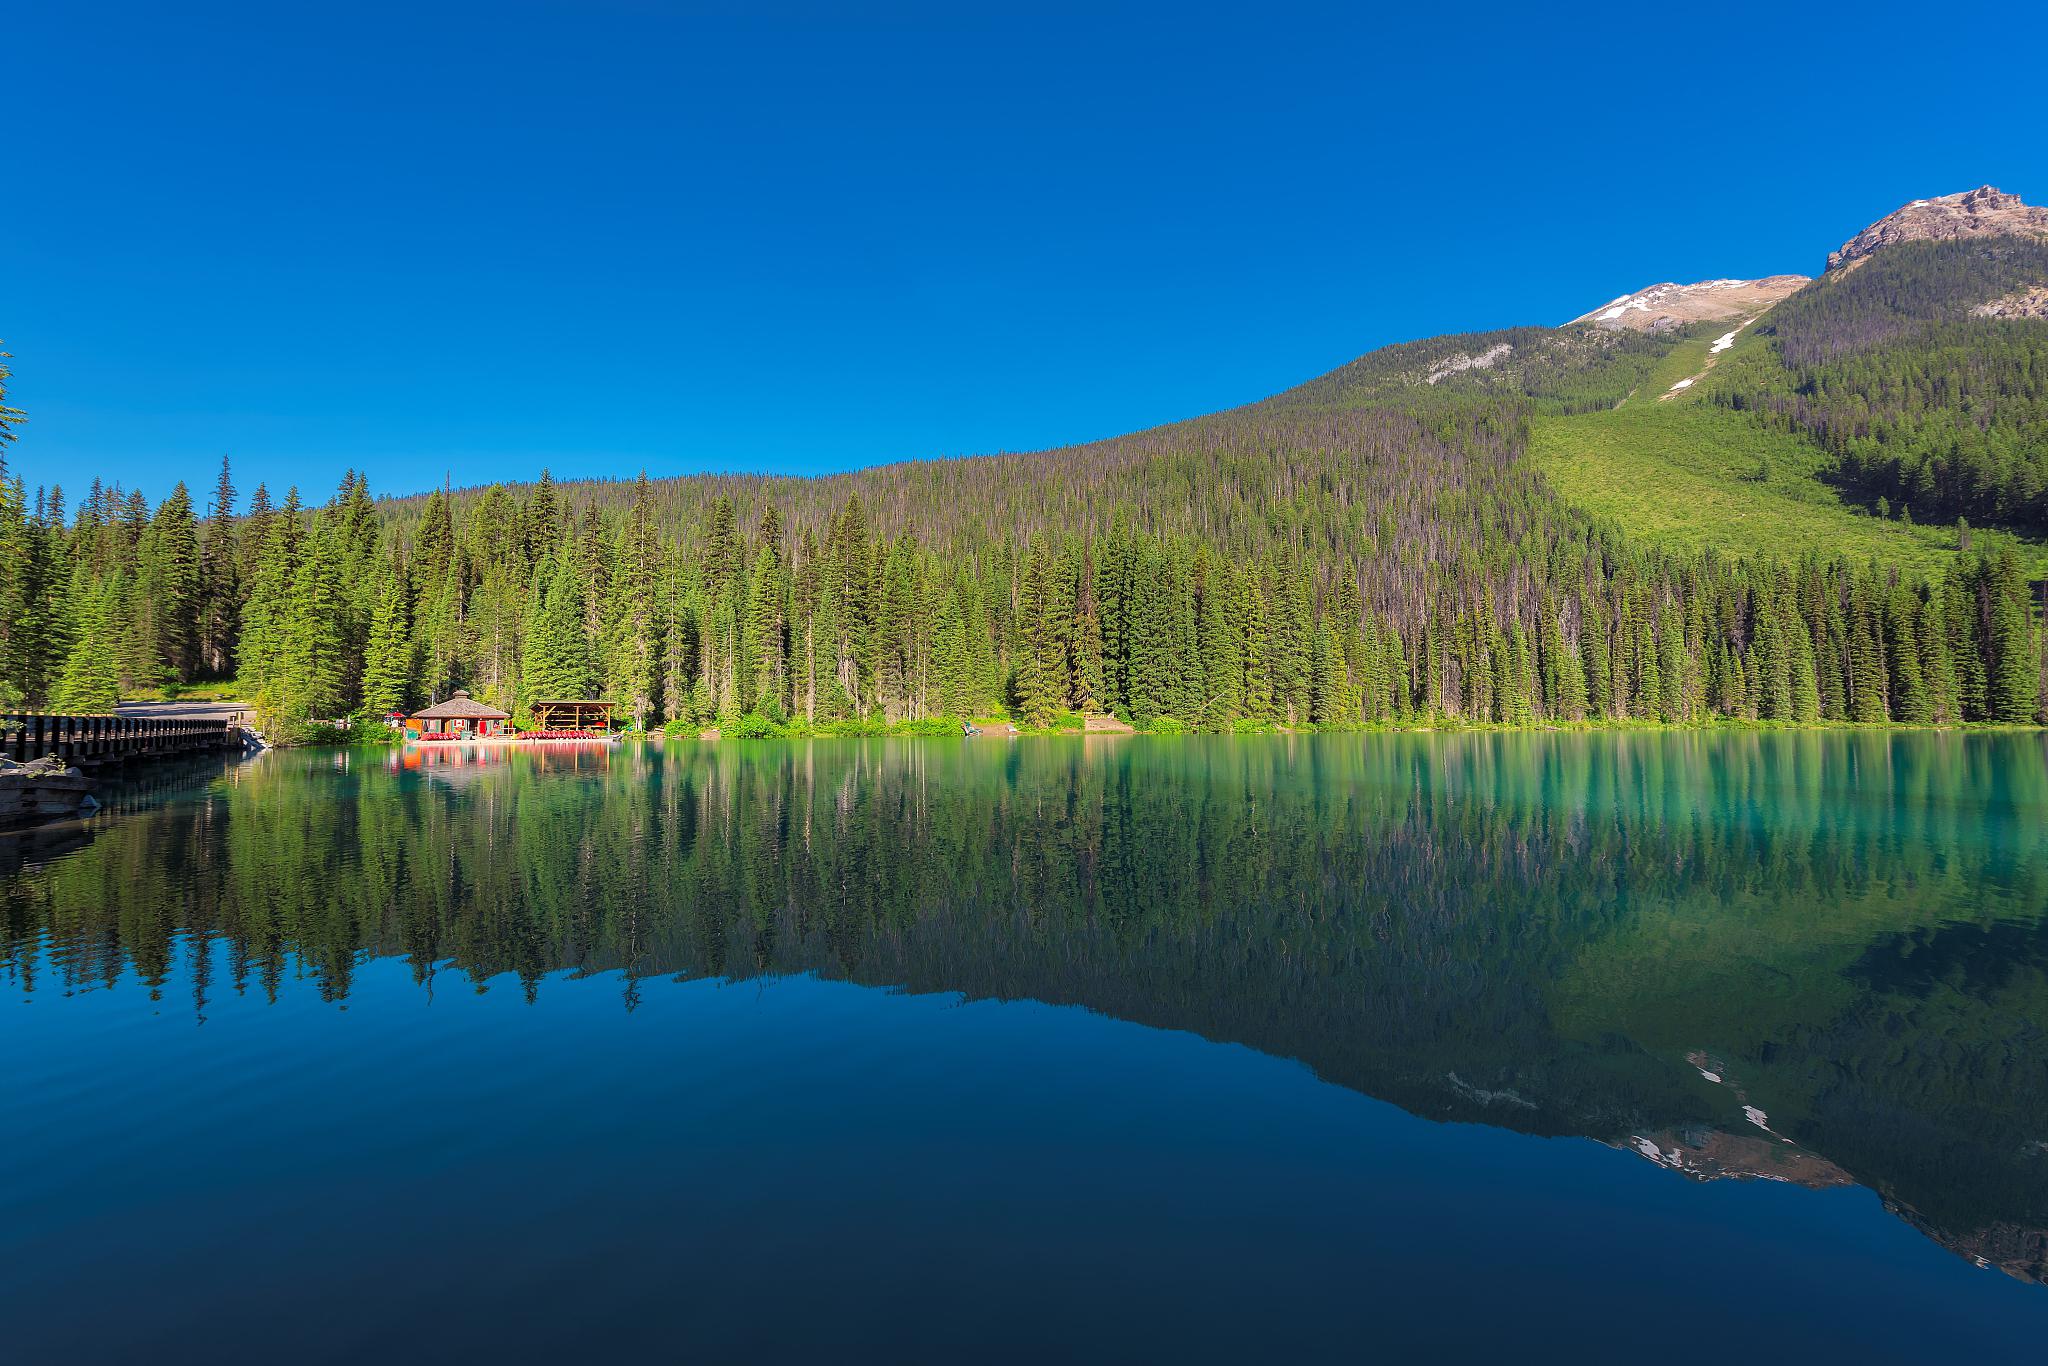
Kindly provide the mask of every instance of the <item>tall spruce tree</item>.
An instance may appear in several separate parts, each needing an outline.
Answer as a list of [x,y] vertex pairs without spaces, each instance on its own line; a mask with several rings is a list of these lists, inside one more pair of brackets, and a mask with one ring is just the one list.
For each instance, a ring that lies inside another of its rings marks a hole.
[[404,592],[396,573],[389,578],[373,619],[363,666],[361,715],[366,722],[373,723],[393,713],[405,711],[409,702],[414,672],[414,646],[405,617]]
[[524,659],[520,690],[521,707],[530,708],[536,701],[589,698],[596,683],[590,642],[586,632],[584,588],[574,553],[559,553],[535,568],[531,605],[525,628]]

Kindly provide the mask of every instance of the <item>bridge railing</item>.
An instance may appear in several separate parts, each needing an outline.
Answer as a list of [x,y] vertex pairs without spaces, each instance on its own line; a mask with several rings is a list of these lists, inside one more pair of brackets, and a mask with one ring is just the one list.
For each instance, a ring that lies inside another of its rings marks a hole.
[[186,753],[225,746],[229,735],[229,722],[211,719],[130,717],[111,714],[63,714],[19,712],[0,714],[0,754],[22,763],[54,754],[68,762],[90,763],[156,754]]

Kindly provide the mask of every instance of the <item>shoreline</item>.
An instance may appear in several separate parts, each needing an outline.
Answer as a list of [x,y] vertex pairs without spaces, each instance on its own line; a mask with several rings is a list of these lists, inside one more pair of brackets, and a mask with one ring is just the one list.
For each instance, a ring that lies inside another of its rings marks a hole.
[[1036,739],[1087,739],[1310,738],[1318,736],[1515,735],[1593,735],[1928,734],[1959,735],[2048,734],[2047,725],[1981,722],[1938,725],[1891,722],[1755,722],[1723,720],[1702,723],[1600,722],[1529,725],[1466,723],[1268,728],[1242,730],[1101,728],[987,729],[971,734],[889,729],[805,731],[771,735],[722,735],[715,727],[695,734],[621,730],[608,739],[541,740],[512,737],[484,737],[432,741],[375,739],[351,744],[324,741],[273,747],[291,749],[389,749],[422,752],[462,748],[516,749],[631,744],[701,744],[888,739],[975,742]]

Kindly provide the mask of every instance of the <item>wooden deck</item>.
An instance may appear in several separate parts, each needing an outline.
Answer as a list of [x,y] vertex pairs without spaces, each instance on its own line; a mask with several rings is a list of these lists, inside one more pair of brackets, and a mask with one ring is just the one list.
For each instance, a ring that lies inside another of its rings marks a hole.
[[0,714],[0,754],[23,763],[54,754],[67,763],[87,768],[109,763],[237,749],[242,744],[241,727],[225,719],[136,717],[116,715],[68,715],[31,712]]

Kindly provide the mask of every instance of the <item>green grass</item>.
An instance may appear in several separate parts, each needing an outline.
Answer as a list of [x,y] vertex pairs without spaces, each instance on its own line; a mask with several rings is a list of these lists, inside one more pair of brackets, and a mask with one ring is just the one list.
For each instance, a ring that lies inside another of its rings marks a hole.
[[[1722,332],[1715,332],[1713,336],[1701,335],[1680,342],[1654,365],[1641,385],[1617,407],[1653,406],[1680,380],[1701,373],[1710,359],[1710,343]],[[1701,386],[1702,381],[1664,401],[1668,403],[1692,399]]]
[[218,702],[244,701],[253,694],[253,690],[244,689],[237,680],[216,680],[193,683],[172,687],[141,687],[122,692],[122,701],[129,702],[195,701]]
[[[1871,516],[1842,502],[1820,476],[1827,461],[1823,452],[1800,437],[1767,431],[1743,415],[1692,399],[1688,396],[1661,403],[1639,397],[1612,411],[1532,420],[1531,451],[1545,477],[1566,501],[1628,533],[1676,551],[1695,553],[1712,548],[1728,555],[1795,557],[1807,551],[1878,559],[1921,574],[1944,570],[1958,549],[1955,528],[1918,526]],[[2040,571],[2048,562],[2043,545],[2023,544],[2023,557]],[[1996,538],[1978,532],[1975,541],[1979,548]],[[1677,368],[1677,378],[1695,371]]]
[[[1549,482],[1568,502],[1633,535],[1673,550],[1693,554],[1710,548],[1731,556],[1797,556],[1807,551],[1881,560],[1918,575],[1944,571],[1960,547],[1953,526],[1918,526],[1876,517],[1844,501],[1822,478],[1829,462],[1823,450],[1799,435],[1769,431],[1746,416],[1706,401],[1738,361],[1769,347],[1768,339],[1746,328],[1716,357],[1711,342],[1737,324],[1705,323],[1658,361],[1640,387],[1612,411],[1571,416],[1540,416],[1533,421],[1532,453]],[[2048,546],[1978,531],[1972,545],[2014,544],[2036,576],[2048,573]],[[1673,383],[1697,375],[1692,386],[1672,394]]]

